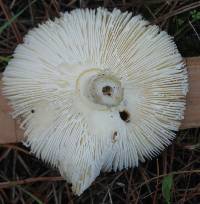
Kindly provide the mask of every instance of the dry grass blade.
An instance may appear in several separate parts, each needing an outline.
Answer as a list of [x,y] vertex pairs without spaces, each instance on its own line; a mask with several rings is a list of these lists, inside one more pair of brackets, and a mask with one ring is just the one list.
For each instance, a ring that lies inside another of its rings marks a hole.
[[31,178],[20,180],[12,181],[4,182],[0,182],[0,189],[14,187],[12,186],[21,185],[32,183],[39,182],[52,181],[50,182],[55,181],[63,181],[63,178],[59,176],[60,177],[41,177]]
[[182,13],[189,11],[193,9],[198,8],[200,7],[200,1],[199,1],[197,2],[196,2],[183,6],[182,7],[175,10],[173,10],[166,14],[157,18],[158,19],[155,19],[154,23],[157,23],[155,24],[159,23],[163,21],[165,21],[169,18]]

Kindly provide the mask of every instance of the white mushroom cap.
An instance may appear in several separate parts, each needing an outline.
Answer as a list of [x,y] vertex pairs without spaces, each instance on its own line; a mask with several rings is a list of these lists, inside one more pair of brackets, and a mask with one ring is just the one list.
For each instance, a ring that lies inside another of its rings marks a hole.
[[10,101],[13,108],[13,118],[19,117],[24,118],[21,127],[25,129],[25,138],[26,144],[31,146],[31,150],[40,158],[58,168],[67,181],[72,183],[74,193],[80,195],[85,189],[89,187],[101,171],[121,170],[125,168],[138,166],[138,162],[157,155],[161,151],[172,141],[183,117],[185,106],[185,97],[187,90],[187,73],[184,62],[175,45],[172,38],[164,31],[160,31],[157,25],[151,25],[140,16],[133,16],[127,12],[123,13],[116,9],[110,12],[105,9],[100,8],[96,10],[78,9],[65,13],[54,21],[49,20],[30,31],[24,38],[24,43],[17,46],[13,58],[9,63],[4,73],[4,93]]

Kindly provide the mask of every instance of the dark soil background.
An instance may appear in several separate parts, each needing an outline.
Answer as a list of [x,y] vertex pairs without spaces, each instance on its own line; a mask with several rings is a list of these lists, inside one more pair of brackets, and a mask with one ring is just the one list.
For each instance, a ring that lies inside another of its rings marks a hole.
[[[101,203],[108,204],[121,204],[125,203],[154,204],[180,204],[184,203],[193,204],[200,204],[200,129],[191,129],[178,132],[176,140],[159,157],[147,162],[140,164],[139,168],[130,169],[115,173],[114,172],[101,174],[95,181],[90,188],[85,191],[80,197],[73,196],[70,187],[60,176],[57,170],[52,168],[36,158],[21,144],[0,145],[0,203],[25,204],[46,203],[59,204],[64,203],[97,204]],[[17,44],[23,41],[23,37],[29,29],[46,20],[58,16],[60,11],[69,11],[75,8],[96,8],[100,6],[107,7],[110,11],[114,8],[119,8],[123,11],[127,10],[133,12],[133,14],[141,14],[147,19],[153,23],[157,24],[163,29],[173,36],[181,54],[185,57],[200,56],[200,1],[186,0],[97,0],[28,0],[0,0],[0,71],[3,71],[13,52]]]

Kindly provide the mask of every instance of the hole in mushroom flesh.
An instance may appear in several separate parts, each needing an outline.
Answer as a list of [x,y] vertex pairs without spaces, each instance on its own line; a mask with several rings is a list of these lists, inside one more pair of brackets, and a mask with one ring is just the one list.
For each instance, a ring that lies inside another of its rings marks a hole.
[[114,143],[118,140],[116,139],[117,137],[117,132],[115,131],[112,136],[112,143]]
[[106,86],[102,88],[103,95],[111,96],[113,91],[111,86]]
[[122,110],[124,111],[119,112],[120,116],[121,119],[126,122],[130,122],[130,116],[129,112],[126,111],[126,110]]

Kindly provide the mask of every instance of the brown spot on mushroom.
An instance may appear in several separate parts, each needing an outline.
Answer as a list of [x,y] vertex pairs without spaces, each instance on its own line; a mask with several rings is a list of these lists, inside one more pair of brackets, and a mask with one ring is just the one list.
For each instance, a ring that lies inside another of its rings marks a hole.
[[87,177],[88,176],[91,176],[91,166],[89,166],[86,172]]
[[84,144],[83,143],[83,138],[81,138],[80,141],[80,145]]
[[124,110],[120,112],[119,111],[120,117],[123,121],[124,121],[128,123],[129,121],[130,123],[130,115],[128,111]]
[[102,88],[103,95],[111,96],[112,94],[112,87],[108,86],[106,86]]
[[84,175],[83,174],[81,175],[80,176],[79,180],[82,181],[84,180]]
[[118,140],[116,139],[117,137],[117,132],[115,131],[112,136],[112,143],[114,143]]

